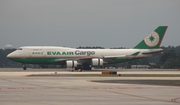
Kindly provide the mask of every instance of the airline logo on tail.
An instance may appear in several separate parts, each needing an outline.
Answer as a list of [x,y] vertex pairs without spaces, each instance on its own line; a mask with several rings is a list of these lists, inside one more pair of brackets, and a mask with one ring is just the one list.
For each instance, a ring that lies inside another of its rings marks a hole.
[[153,32],[147,36],[144,40],[144,42],[145,42],[147,46],[152,47],[156,46],[159,42],[159,38],[160,40],[158,33],[154,31],[155,32]]
[[169,26],[160,26],[157,28],[143,40],[137,45],[133,48],[136,49],[155,49],[160,47],[162,41],[165,34],[166,30],[168,27]]

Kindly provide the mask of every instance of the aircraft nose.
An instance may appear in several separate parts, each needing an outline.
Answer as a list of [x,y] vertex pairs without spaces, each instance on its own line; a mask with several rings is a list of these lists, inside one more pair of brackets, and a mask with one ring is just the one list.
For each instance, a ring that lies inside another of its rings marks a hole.
[[11,53],[7,55],[7,58],[12,58],[12,53]]

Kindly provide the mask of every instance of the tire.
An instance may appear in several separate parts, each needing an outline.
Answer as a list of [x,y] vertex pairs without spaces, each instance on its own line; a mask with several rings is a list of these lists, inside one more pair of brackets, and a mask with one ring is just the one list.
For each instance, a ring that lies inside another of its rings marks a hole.
[[90,67],[88,67],[83,69],[87,70],[92,70],[92,68]]
[[79,69],[79,72],[82,72],[82,69]]
[[26,70],[27,68],[28,67],[23,67],[23,70]]

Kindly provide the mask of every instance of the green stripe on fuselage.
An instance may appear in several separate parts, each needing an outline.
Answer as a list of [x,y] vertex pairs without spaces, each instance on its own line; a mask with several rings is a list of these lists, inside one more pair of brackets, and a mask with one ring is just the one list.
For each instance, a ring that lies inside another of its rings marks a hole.
[[59,61],[59,58],[9,58],[12,60],[20,63],[31,64],[56,64],[59,63],[55,61],[58,59]]
[[[60,61],[62,59],[59,58],[9,58],[12,60],[20,63],[29,64],[60,64],[63,62],[57,62],[57,60]],[[121,63],[133,60],[140,59],[138,58],[118,58],[113,61],[108,63],[109,64]],[[64,59],[63,57],[62,60],[69,60],[67,59],[72,60],[72,58]]]

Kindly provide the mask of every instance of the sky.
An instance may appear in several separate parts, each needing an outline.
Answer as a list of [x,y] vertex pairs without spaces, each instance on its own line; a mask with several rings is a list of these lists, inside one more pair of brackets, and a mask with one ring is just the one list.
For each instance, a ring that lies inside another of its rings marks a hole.
[[68,47],[89,46],[99,46],[107,48],[116,47],[133,47],[137,44],[159,26],[169,26],[161,46],[180,46],[180,0],[0,0],[0,48],[4,48],[5,45],[10,44],[17,48],[23,46],[64,46]]

